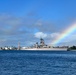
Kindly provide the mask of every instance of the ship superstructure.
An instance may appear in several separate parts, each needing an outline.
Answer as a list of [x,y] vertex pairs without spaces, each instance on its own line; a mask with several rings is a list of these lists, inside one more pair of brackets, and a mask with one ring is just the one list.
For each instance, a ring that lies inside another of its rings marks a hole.
[[34,47],[35,48],[44,48],[46,46],[47,48],[47,46],[44,41],[44,39],[40,38],[40,43],[39,45],[37,41]]

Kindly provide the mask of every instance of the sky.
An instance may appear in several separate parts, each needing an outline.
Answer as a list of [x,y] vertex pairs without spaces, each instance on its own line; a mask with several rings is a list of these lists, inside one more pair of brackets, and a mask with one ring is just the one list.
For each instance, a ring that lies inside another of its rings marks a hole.
[[[0,0],[0,46],[18,46],[18,42],[20,42],[20,45],[23,46],[30,46],[40,41],[40,38],[43,38],[45,40],[46,44],[51,45],[51,42],[57,38],[59,36],[63,34],[61,33],[65,31],[65,29],[68,29],[72,24],[76,22],[76,0]],[[68,46],[76,45],[76,31],[75,31],[69,35],[66,38],[65,36],[65,41],[63,38],[59,43],[58,41],[57,46],[65,45]],[[67,39],[68,37],[68,41]]]

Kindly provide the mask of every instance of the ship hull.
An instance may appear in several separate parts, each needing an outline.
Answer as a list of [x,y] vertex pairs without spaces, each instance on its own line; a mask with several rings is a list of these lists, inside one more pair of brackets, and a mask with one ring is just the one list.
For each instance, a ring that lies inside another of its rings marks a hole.
[[42,50],[41,51],[43,50],[48,51],[46,50],[50,50],[53,51],[51,50],[57,51],[55,50],[59,51],[63,51],[63,50],[67,51],[67,48],[28,48],[24,49],[20,49],[23,50],[40,50],[38,51]]

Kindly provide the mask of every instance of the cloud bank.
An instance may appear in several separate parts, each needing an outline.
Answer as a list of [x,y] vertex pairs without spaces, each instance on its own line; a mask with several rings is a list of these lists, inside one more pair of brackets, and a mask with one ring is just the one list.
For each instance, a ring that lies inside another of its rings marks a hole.
[[[41,37],[45,39],[47,44],[50,44],[52,41],[53,40],[57,38],[57,37],[61,35],[61,33],[62,29],[65,29],[64,24],[63,27],[61,26],[56,26],[58,25],[54,22],[50,21],[45,21],[39,18],[32,18],[24,16],[23,17],[19,17],[11,15],[5,14],[1,14],[0,17],[0,46],[4,46],[8,45],[10,46],[15,45],[16,47],[18,43],[20,40],[21,46],[23,46],[30,45],[35,43],[36,41],[40,41],[36,38],[41,38]],[[62,42],[62,44],[63,46],[65,42],[67,46],[69,42],[72,42],[71,45],[73,45],[73,43],[72,41],[76,40],[76,33],[75,33],[70,36],[68,36],[68,40],[66,37]],[[75,42],[74,43],[75,45]]]

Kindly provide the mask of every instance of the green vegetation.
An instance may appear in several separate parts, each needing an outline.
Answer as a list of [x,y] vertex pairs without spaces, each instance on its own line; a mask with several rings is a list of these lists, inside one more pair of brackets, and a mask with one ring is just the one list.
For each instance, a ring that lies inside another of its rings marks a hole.
[[69,47],[67,50],[69,51],[70,50],[76,50],[76,46],[71,46],[73,47]]

